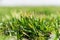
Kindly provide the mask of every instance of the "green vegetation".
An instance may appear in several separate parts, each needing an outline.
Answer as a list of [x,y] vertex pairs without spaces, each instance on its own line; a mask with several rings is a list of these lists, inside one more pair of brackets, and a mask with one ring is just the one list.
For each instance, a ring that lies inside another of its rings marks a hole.
[[1,37],[3,38],[2,40],[6,40],[5,39],[5,38],[6,35],[6,38],[10,36],[10,37],[13,36],[17,37],[17,40],[23,40],[23,38],[30,40],[55,40],[59,39],[60,35],[60,18],[59,14],[60,12],[59,8],[55,7],[42,7],[38,8],[40,7],[35,8],[31,7],[33,8],[18,8],[20,7],[16,8],[17,7],[13,8],[0,8],[0,16],[1,14],[0,19],[0,34],[2,35],[4,35],[4,38],[3,36],[2,37],[1,35],[0,39],[2,38]]

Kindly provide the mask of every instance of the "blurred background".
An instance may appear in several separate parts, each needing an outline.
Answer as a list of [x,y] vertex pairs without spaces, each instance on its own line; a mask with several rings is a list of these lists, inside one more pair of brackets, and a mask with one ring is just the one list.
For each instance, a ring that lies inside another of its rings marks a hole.
[[49,5],[54,6],[59,6],[60,4],[60,0],[0,0],[0,6],[51,6]]

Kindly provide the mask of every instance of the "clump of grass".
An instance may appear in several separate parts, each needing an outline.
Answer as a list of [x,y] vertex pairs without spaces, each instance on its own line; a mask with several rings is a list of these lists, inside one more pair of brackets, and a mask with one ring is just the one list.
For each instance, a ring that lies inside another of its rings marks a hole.
[[[44,17],[39,17],[39,16],[36,16],[31,14],[17,14],[13,16],[13,15],[10,17],[10,19],[8,19],[1,22],[2,24],[0,26],[2,31],[1,31],[4,35],[9,36],[10,35],[10,36],[16,36],[17,37],[17,40],[22,40],[22,38],[25,38],[30,40],[48,40],[52,34],[55,34],[55,37],[53,38],[53,40],[56,40],[57,38],[59,38],[60,35],[59,34],[59,29],[60,29],[59,25],[60,25],[60,17],[57,16],[58,17],[44,16]],[[54,35],[53,36],[54,36]]]

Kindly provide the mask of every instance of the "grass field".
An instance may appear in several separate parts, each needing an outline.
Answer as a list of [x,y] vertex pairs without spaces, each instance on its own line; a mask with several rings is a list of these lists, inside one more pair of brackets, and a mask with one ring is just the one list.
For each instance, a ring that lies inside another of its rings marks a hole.
[[60,8],[58,7],[0,7],[0,40],[60,40]]

